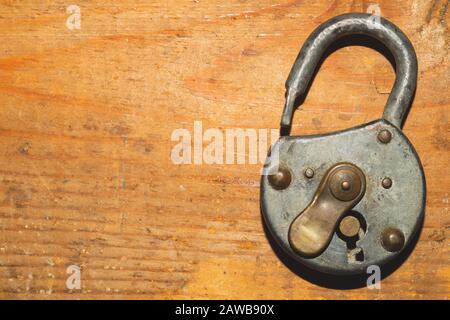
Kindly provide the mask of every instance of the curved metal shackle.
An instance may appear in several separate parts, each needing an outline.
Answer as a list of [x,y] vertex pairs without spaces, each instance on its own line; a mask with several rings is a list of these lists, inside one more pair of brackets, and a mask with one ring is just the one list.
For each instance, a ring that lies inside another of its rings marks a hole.
[[353,35],[367,35],[379,41],[389,49],[395,60],[396,70],[396,79],[392,90],[384,109],[383,118],[387,120],[400,129],[412,101],[416,87],[417,75],[417,60],[414,48],[404,33],[393,24],[384,18],[363,13],[350,13],[335,17],[322,24],[308,37],[296,59],[286,82],[286,100],[281,121],[281,130],[288,133],[291,127],[295,101],[299,96],[305,93],[317,67],[323,55],[329,46],[342,37]]

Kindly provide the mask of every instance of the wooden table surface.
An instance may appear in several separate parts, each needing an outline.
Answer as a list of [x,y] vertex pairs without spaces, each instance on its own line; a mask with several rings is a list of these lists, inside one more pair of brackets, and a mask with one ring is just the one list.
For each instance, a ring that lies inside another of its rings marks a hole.
[[[2,1],[0,8],[0,269],[0,298],[72,299],[103,298],[205,298],[350,299],[431,298],[448,299],[450,295],[449,236],[450,181],[449,176],[450,131],[449,122],[449,2],[444,0],[377,1],[381,15],[398,25],[409,37],[417,52],[419,69],[417,93],[404,130],[419,154],[425,170],[427,185],[427,202],[424,226],[415,250],[398,270],[382,281],[380,289],[339,290],[314,284],[295,274],[278,259],[264,234],[259,205],[259,184],[261,164],[174,164],[170,154],[177,142],[170,139],[174,130],[184,128],[193,133],[194,121],[201,121],[204,130],[211,128],[277,129],[284,101],[284,83],[301,45],[314,28],[331,17],[348,12],[366,12],[372,3],[368,1],[218,0],[114,1]],[[392,67],[383,55],[367,47],[351,46],[336,51],[324,62],[301,109],[295,113],[293,134],[322,133],[351,127],[380,117],[395,77]],[[81,289],[67,289],[67,269],[71,264],[81,267]],[[68,27],[74,26],[67,9],[72,3],[80,8],[80,29]]]

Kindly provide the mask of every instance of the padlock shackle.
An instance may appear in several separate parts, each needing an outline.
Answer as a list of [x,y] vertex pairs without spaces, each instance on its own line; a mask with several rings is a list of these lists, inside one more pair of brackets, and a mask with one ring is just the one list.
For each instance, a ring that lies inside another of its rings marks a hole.
[[363,13],[350,13],[335,17],[320,25],[307,39],[297,57],[286,82],[286,101],[281,121],[281,132],[289,134],[296,100],[300,96],[306,93],[308,86],[321,59],[327,49],[336,41],[343,37],[353,35],[366,35],[379,41],[387,47],[395,59],[396,79],[392,90],[384,109],[383,118],[401,129],[414,95],[417,78],[417,59],[413,46],[405,34],[392,23],[381,17]]

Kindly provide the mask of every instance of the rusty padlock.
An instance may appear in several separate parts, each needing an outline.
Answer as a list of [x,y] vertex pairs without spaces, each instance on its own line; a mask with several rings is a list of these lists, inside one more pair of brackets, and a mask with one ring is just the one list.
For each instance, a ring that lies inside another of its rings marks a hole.
[[[425,203],[425,177],[418,155],[401,129],[414,96],[417,76],[417,61],[414,49],[407,37],[393,24],[380,16],[378,21],[368,14],[351,13],[335,17],[319,26],[304,43],[286,82],[286,101],[282,117],[280,138],[273,146],[264,166],[261,182],[261,209],[267,227],[275,240],[297,263],[325,273],[346,275],[366,273],[367,266],[376,265],[381,268],[394,259],[411,243],[421,227]],[[381,119],[349,129],[337,132],[310,136],[289,136],[296,99],[304,94],[325,51],[340,38],[356,34],[374,38],[386,46],[395,60],[396,79]]]

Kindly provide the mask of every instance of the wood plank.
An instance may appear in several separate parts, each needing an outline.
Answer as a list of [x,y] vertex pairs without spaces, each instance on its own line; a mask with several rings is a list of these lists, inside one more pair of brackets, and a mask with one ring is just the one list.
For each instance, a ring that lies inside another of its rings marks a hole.
[[[450,139],[449,115],[450,99],[448,87],[450,78],[448,0],[426,0],[378,1],[381,14],[399,26],[410,38],[416,50],[419,63],[419,77],[416,97],[404,129],[421,157],[427,178],[427,206],[424,227],[416,248],[402,267],[383,281],[381,290],[334,290],[315,285],[296,275],[278,260],[264,234],[259,207],[259,177],[261,164],[176,165],[171,160],[171,133],[183,127],[193,132],[194,121],[201,121],[204,128],[234,128],[277,129],[284,100],[284,83],[301,44],[315,27],[335,15],[353,11],[366,12],[370,4],[366,1],[297,1],[291,0],[267,1],[133,1],[121,0],[110,4],[103,1],[80,1],[76,4],[81,8],[81,29],[69,30],[66,25],[68,15],[66,2],[4,1],[0,6],[0,39],[2,46],[0,67],[0,298],[79,299],[94,298],[201,298],[357,299],[426,298],[448,299],[450,291],[449,245]],[[322,65],[303,107],[295,113],[293,134],[321,133],[350,127],[380,117],[394,80],[394,71],[384,56],[366,47],[346,47],[332,54]],[[66,285],[68,265],[81,266],[81,290],[68,290]]]

